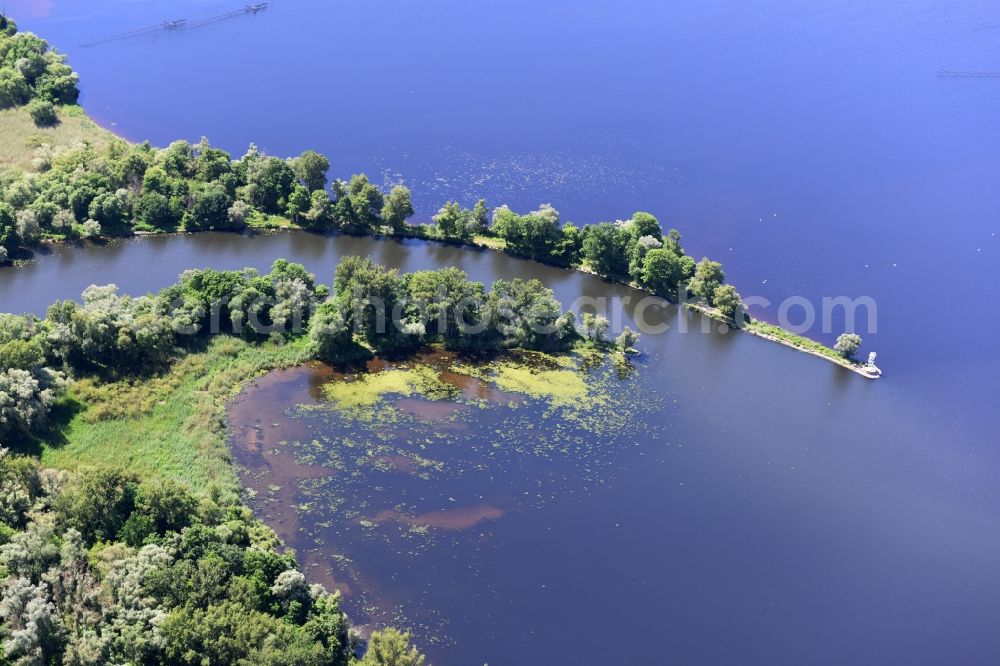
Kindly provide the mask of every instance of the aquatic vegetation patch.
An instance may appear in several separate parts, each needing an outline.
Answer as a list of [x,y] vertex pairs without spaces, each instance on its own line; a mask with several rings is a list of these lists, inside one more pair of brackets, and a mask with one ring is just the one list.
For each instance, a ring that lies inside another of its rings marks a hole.
[[599,379],[589,375],[585,369],[595,365],[593,358],[584,359],[583,368],[575,356],[552,357],[548,354],[520,354],[482,365],[457,364],[451,368],[453,372],[465,374],[495,386],[503,392],[521,395],[543,402],[553,408],[588,409],[607,404],[608,398]]
[[457,391],[455,387],[441,380],[437,371],[425,365],[416,365],[409,367],[390,368],[386,370],[356,376],[330,382],[323,386],[324,396],[338,409],[356,414],[374,407],[387,396],[392,395],[406,397],[417,395],[432,400],[446,399],[454,396]]
[[[649,385],[639,363],[624,373],[616,366],[621,362],[605,351],[584,349],[561,355],[519,352],[484,358],[465,357],[438,350],[403,361],[373,360],[365,371],[348,374],[315,368],[273,393],[261,389],[256,409],[242,410],[251,425],[289,418],[294,423],[284,441],[247,447],[262,454],[245,457],[248,478],[259,490],[250,503],[284,527],[286,541],[316,564],[314,575],[324,576],[353,591],[348,608],[360,616],[389,621],[388,610],[368,605],[378,593],[366,584],[366,571],[335,559],[338,553],[364,563],[374,555],[400,564],[486,547],[516,514],[584,496],[610,481],[627,465],[634,465],[642,454],[628,451],[639,446],[654,446],[664,435],[664,420],[648,418],[666,404],[662,386]],[[294,471],[297,480],[283,473],[256,481],[249,477],[258,464],[273,470]]]
[[506,512],[502,509],[488,504],[482,504],[473,506],[434,510],[415,516],[409,516],[395,510],[384,510],[370,520],[366,521],[376,525],[387,523],[396,523],[408,526],[411,533],[420,534],[429,534],[429,528],[449,530],[465,530],[485,521],[496,520],[504,516]]
[[566,407],[581,408],[605,403],[602,396],[593,393],[585,380],[585,376],[575,369],[544,369],[516,363],[502,362],[490,367],[491,373],[485,377],[504,391],[521,393],[537,400],[544,400],[554,407]]

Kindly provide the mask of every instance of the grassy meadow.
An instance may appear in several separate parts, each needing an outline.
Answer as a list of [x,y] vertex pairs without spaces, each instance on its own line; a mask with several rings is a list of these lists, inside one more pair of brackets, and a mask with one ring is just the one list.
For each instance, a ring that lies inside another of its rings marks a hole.
[[252,345],[238,338],[220,335],[210,341],[203,350],[186,355],[162,373],[145,378],[105,382],[86,377],[74,382],[63,411],[68,422],[42,442],[40,454],[43,466],[71,470],[83,467],[118,466],[133,470],[145,478],[167,478],[183,482],[197,490],[214,489],[234,494],[239,488],[226,443],[225,406],[247,380],[272,369],[299,364],[308,358],[304,338],[287,344]]
[[88,143],[101,151],[116,135],[100,127],[77,106],[57,107],[58,123],[51,127],[37,127],[25,106],[13,108],[0,110],[0,167],[11,167],[27,171],[33,170],[32,162],[39,147],[48,146],[55,148],[76,146],[81,143]]

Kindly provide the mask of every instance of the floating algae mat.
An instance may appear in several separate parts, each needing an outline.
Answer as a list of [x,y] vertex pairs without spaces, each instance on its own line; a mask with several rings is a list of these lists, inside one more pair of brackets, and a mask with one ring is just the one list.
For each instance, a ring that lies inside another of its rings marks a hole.
[[546,402],[552,407],[582,408],[598,406],[607,402],[601,390],[603,387],[588,382],[586,376],[576,368],[571,369],[560,367],[556,369],[541,367],[523,362],[503,360],[481,368],[467,369],[470,375],[478,379],[495,384],[501,390],[522,395]]
[[[396,367],[383,367],[372,371],[348,375],[325,384],[322,389],[329,406],[358,418],[371,419],[374,408],[385,404],[390,398],[416,397],[429,401],[444,401],[486,407],[491,402],[515,403],[525,399],[532,399],[550,408],[585,409],[596,408],[610,403],[610,387],[600,375],[586,372],[582,357],[570,356],[557,357],[544,354],[523,352],[488,361],[473,362],[461,361],[450,355],[438,354]],[[483,396],[489,386],[495,387],[491,398]]]
[[236,457],[251,493],[251,504],[306,561],[309,576],[343,590],[345,607],[357,618],[406,626],[428,639],[448,632],[418,610],[396,608],[356,563],[395,562],[406,568],[442,558],[468,558],[491,541],[496,525],[556,502],[574,501],[606,483],[629,462],[629,451],[663,437],[648,414],[661,411],[668,398],[661,388],[645,385],[642,370],[621,373],[621,360],[593,353],[554,356],[526,352],[476,360],[438,351],[401,361],[375,360],[354,371],[340,371],[316,364],[272,374],[244,392],[230,410]]
[[441,380],[437,371],[430,366],[417,365],[413,367],[394,368],[350,377],[342,380],[330,382],[323,387],[324,395],[339,408],[354,411],[373,407],[381,400],[388,395],[405,396],[418,395],[432,399],[443,399],[451,397],[458,390]]

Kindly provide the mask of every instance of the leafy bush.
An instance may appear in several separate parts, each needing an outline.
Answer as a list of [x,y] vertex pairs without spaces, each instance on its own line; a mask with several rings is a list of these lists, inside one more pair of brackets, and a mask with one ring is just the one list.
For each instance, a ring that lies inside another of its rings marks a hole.
[[34,99],[28,105],[28,111],[36,126],[41,127],[47,127],[52,126],[58,123],[58,117],[54,105],[49,101],[41,99]]

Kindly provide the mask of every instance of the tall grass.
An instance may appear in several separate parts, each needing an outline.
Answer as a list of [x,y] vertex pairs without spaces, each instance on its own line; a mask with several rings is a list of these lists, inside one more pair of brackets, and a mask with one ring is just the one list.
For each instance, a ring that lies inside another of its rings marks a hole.
[[86,141],[98,150],[102,150],[109,142],[117,137],[112,133],[98,126],[78,107],[57,107],[58,123],[51,127],[37,127],[24,106],[16,108],[0,110],[0,166],[14,167],[23,170],[33,170],[32,162],[39,147],[45,144],[54,148],[63,147],[71,147]]
[[271,369],[299,364],[307,360],[304,338],[284,345],[252,345],[234,337],[220,336],[213,339],[203,351],[186,355],[161,375],[108,382],[86,379],[75,382],[68,399],[79,407],[65,427],[56,429],[42,444],[41,459],[44,466],[73,470],[83,467],[122,466],[135,471],[145,478],[168,478],[182,482],[197,490],[215,488],[226,493],[236,494],[239,488],[226,443],[225,405],[247,381]]

